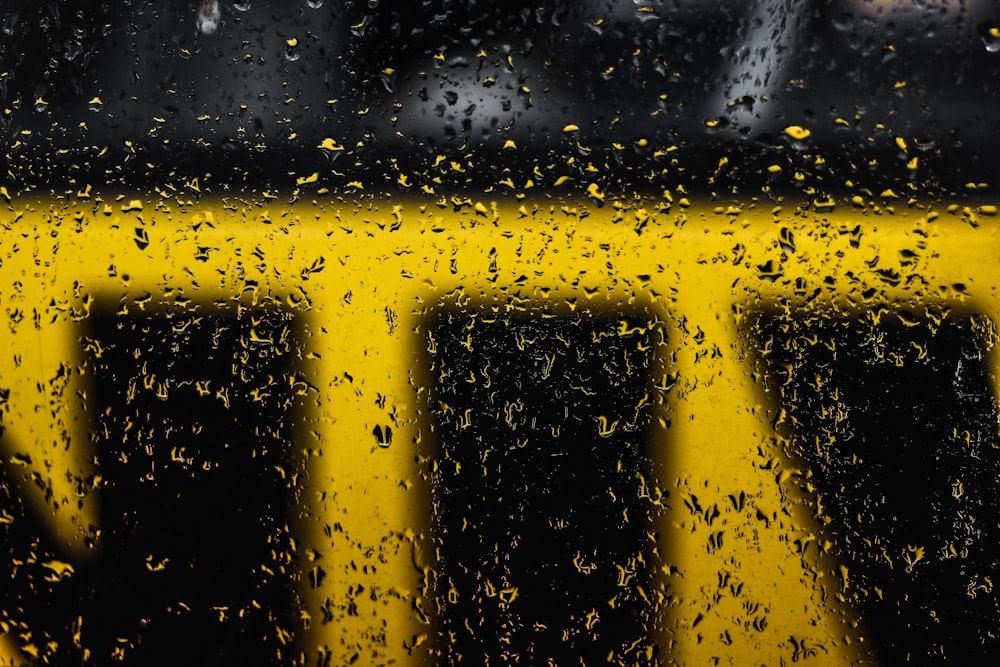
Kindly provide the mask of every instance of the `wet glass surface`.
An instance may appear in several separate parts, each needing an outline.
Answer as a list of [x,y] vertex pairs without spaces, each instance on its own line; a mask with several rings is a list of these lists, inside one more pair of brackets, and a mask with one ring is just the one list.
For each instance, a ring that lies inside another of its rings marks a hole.
[[518,665],[990,664],[1000,617],[995,600],[998,292],[997,179],[1000,10],[989,0],[628,0],[528,3],[518,0],[239,0],[127,3],[11,0],[0,17],[0,339],[0,664]]

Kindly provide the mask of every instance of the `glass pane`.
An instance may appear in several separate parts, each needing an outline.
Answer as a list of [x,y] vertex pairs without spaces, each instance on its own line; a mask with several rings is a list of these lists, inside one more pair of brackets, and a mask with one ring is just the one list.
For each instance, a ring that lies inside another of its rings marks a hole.
[[998,612],[990,571],[1000,552],[992,546],[1000,268],[996,238],[1000,9],[988,0],[591,0],[530,3],[519,0],[201,0],[129,3],[10,0],[0,18],[0,332],[0,664],[262,663],[279,665],[610,664],[989,664]]

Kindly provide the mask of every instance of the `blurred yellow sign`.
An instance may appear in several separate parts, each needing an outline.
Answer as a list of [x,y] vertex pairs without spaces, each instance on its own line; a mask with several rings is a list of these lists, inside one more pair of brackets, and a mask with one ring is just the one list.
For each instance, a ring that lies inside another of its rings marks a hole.
[[[0,237],[0,296],[7,352],[0,356],[5,451],[28,454],[20,463],[43,482],[19,490],[65,544],[65,561],[52,564],[53,576],[72,577],[74,558],[85,558],[99,495],[82,493],[73,480],[93,476],[94,445],[87,405],[88,377],[78,370],[85,352],[84,325],[95,303],[137,313],[194,303],[205,308],[270,305],[293,312],[304,328],[305,351],[298,370],[316,390],[292,428],[297,446],[321,453],[308,459],[301,510],[293,518],[302,611],[291,654],[323,652],[335,664],[433,664],[434,629],[419,614],[436,556],[427,544],[431,500],[411,445],[420,435],[418,370],[426,344],[425,315],[443,303],[471,304],[503,311],[645,313],[667,329],[664,363],[671,375],[670,420],[653,431],[677,444],[659,487],[673,500],[656,534],[669,563],[654,585],[671,596],[650,597],[661,619],[648,641],[679,664],[782,664],[810,656],[813,664],[845,665],[866,658],[864,628],[841,594],[852,573],[825,559],[818,518],[790,500],[781,484],[791,471],[768,464],[774,432],[741,327],[755,308],[831,308],[851,313],[889,303],[918,309],[934,303],[961,306],[997,320],[1000,267],[993,207],[910,202],[887,193],[870,201],[776,204],[770,201],[687,201],[675,195],[647,201],[598,199],[380,198],[245,201],[240,197],[103,198],[87,197],[6,200]],[[1,629],[7,664],[20,664],[42,647]],[[694,493],[717,517],[690,511],[681,500]],[[47,383],[68,368],[67,389],[54,396]],[[308,584],[314,564],[322,562],[326,577]],[[345,538],[331,541],[323,532],[333,524]],[[774,517],[765,528],[755,516]]]

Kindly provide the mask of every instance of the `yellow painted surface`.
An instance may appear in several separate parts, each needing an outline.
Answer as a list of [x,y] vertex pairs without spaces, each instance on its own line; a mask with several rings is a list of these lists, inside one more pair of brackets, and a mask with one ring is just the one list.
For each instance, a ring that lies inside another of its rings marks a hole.
[[[587,201],[388,198],[244,201],[239,197],[193,199],[105,195],[103,200],[11,198],[0,210],[0,310],[4,318],[0,376],[10,395],[3,413],[6,447],[32,455],[30,466],[53,488],[53,504],[43,510],[73,557],[85,557],[80,537],[96,517],[93,495],[78,499],[66,473],[84,474],[92,454],[86,407],[87,378],[70,372],[66,389],[54,397],[51,382],[62,364],[75,369],[81,357],[81,322],[94,302],[156,308],[183,295],[198,304],[279,301],[301,314],[310,361],[302,367],[320,393],[294,425],[299,447],[315,449],[296,533],[300,551],[321,558],[328,576],[318,592],[302,587],[311,623],[298,637],[303,651],[329,646],[333,664],[344,664],[358,650],[367,664],[430,665],[425,649],[434,631],[418,619],[425,569],[434,565],[424,543],[429,519],[429,493],[414,460],[423,313],[446,301],[569,312],[584,308],[602,312],[646,310],[669,324],[670,372],[677,373],[669,432],[676,463],[659,481],[673,507],[659,533],[674,569],[661,579],[676,601],[662,609],[655,639],[681,665],[779,664],[794,657],[790,637],[820,649],[806,664],[845,665],[864,657],[864,635],[852,612],[836,601],[841,573],[813,548],[799,554],[793,542],[817,534],[816,520],[787,499],[779,469],[765,469],[772,431],[739,328],[750,309],[806,301],[796,293],[820,291],[812,303],[851,311],[882,303],[953,303],[999,318],[1000,244],[996,229],[977,218],[976,207],[889,202],[797,207],[766,202],[615,202],[609,194],[602,208]],[[348,586],[359,584],[376,595],[358,597],[358,614],[319,624],[323,599],[346,605]],[[702,506],[717,504],[722,514],[710,525],[684,508],[684,494],[697,494]],[[391,447],[377,447],[371,432],[394,409],[398,417]],[[9,664],[23,659],[1,635],[0,652]],[[750,508],[781,518],[765,530]],[[344,539],[325,540],[323,526],[339,524]],[[36,488],[21,491],[38,507],[46,502]],[[754,614],[766,617],[766,627],[750,629]],[[707,548],[720,530],[726,535],[720,548]],[[743,492],[747,500],[741,509],[728,498]]]

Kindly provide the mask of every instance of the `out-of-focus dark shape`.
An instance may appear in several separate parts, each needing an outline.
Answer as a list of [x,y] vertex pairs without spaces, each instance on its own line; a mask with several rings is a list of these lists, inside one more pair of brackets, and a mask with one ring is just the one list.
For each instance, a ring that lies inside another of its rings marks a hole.
[[430,324],[433,432],[437,444],[432,475],[437,549],[438,665],[481,664],[518,660],[536,664],[658,664],[656,596],[647,596],[662,556],[654,539],[657,518],[665,508],[654,481],[652,461],[665,455],[651,450],[650,426],[656,410],[651,378],[657,341],[663,342],[650,321],[631,320],[634,330],[622,335],[618,319],[600,317],[533,319],[445,311]]
[[[839,191],[847,187],[913,186],[923,192],[955,192],[969,182],[991,181],[1000,129],[992,111],[1000,102],[996,49],[1000,10],[990,2],[764,1],[751,3],[666,0],[546,3],[436,0],[328,3],[259,1],[234,5],[133,3],[113,12],[108,4],[18,2],[4,19],[2,96],[12,178],[24,182],[59,179],[81,169],[130,182],[155,182],[174,174],[212,174],[215,181],[249,185],[294,183],[294,176],[316,172],[331,185],[358,180],[396,188],[400,171],[455,187],[495,184],[555,173],[629,190],[684,184],[693,188]],[[333,169],[319,145],[334,138],[346,151]],[[810,130],[808,141],[789,142],[781,129],[794,125]],[[439,155],[472,168],[439,172]]]
[[[15,629],[9,638],[37,653],[43,663],[65,665],[288,665],[297,618],[290,568],[295,557],[288,508],[290,490],[281,472],[293,469],[291,446],[282,431],[295,405],[288,384],[274,380],[287,375],[292,350],[252,344],[248,318],[180,312],[164,317],[98,316],[91,324],[88,340],[98,353],[88,359],[99,479],[80,480],[81,488],[94,487],[100,502],[100,526],[92,538],[92,557],[75,563],[49,535],[44,522],[17,495],[22,468],[6,463],[0,483],[0,513],[13,520],[0,523],[0,563],[4,582],[0,590],[0,621]],[[283,331],[294,324],[286,314],[271,312],[257,314],[256,335]]]
[[989,323],[979,315],[887,313],[874,325],[869,319],[804,313],[762,317],[753,337],[764,351],[765,382],[784,417],[777,428],[789,441],[783,454],[790,468],[804,468],[799,481],[812,512],[822,523],[822,539],[830,540],[831,581],[844,581],[843,593],[857,612],[881,665],[940,664],[991,665],[1000,641],[995,629],[1000,602],[992,581],[1000,562],[996,547],[1000,531],[1000,507],[995,490],[1000,461],[996,398],[987,368]]

